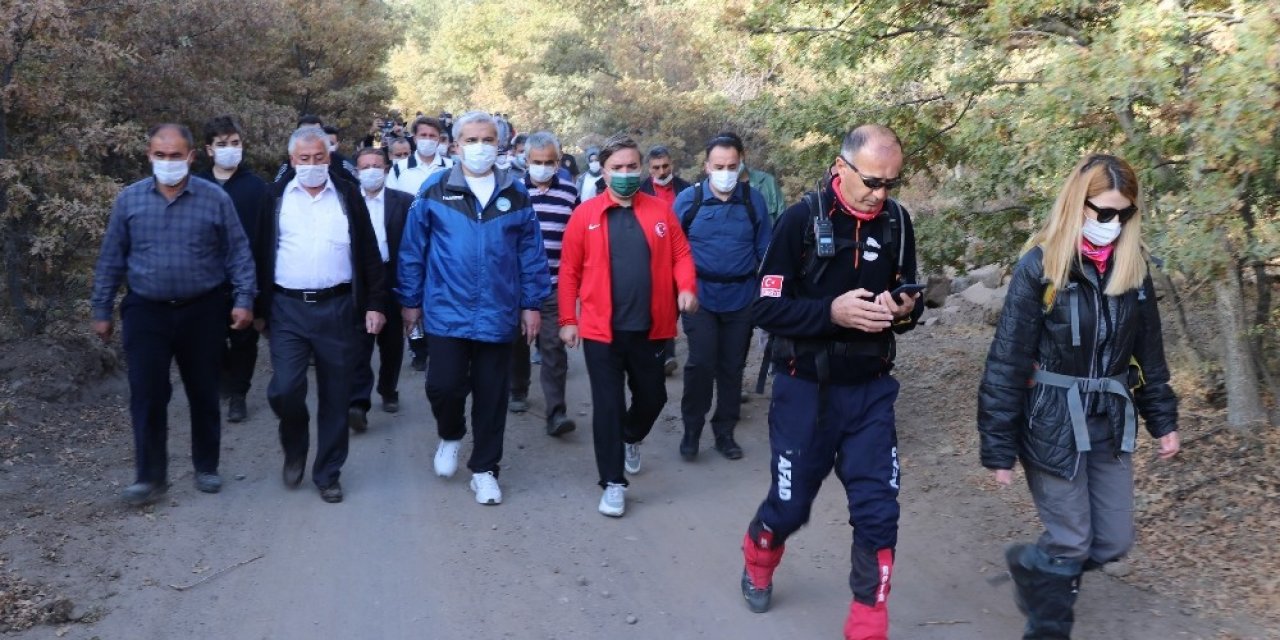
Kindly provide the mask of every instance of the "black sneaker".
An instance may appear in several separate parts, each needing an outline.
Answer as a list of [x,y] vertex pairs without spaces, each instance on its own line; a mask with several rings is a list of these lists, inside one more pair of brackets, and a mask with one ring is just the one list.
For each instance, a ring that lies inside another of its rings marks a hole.
[[399,412],[400,406],[398,400],[398,396],[384,396],[382,402],[382,407],[385,412],[394,414]]
[[422,372],[426,370],[427,361],[426,357],[419,357],[415,356],[411,362],[411,367],[416,371]]
[[239,423],[247,420],[247,408],[245,395],[241,394],[233,394],[229,396],[228,402],[227,421],[233,423]]
[[368,427],[367,414],[367,410],[362,407],[356,406],[351,406],[348,412],[348,425],[351,430],[360,433],[367,431]]
[[730,460],[737,460],[743,458],[743,450],[735,441],[732,436],[717,438],[715,448],[719,452],[726,458]]
[[690,462],[696,460],[699,452],[699,447],[700,433],[695,433],[690,429],[686,428],[679,447],[679,453],[684,460]]
[[126,487],[122,492],[121,497],[124,502],[131,506],[142,506],[156,501],[166,493],[169,487],[168,482],[157,483],[139,482]]
[[664,374],[666,377],[670,377],[674,375],[678,368],[678,361],[674,358],[667,358],[664,363]]
[[516,414],[521,414],[529,410],[529,404],[526,396],[511,395],[508,406],[509,412]]
[[339,503],[343,501],[343,493],[340,482],[336,481],[327,487],[321,488],[320,491],[321,498],[327,503]]
[[771,584],[763,588],[756,588],[751,581],[748,572],[744,569],[741,580],[741,586],[742,594],[750,610],[755,613],[764,613],[769,609],[771,602],[772,586]]
[[557,412],[550,417],[547,422],[546,429],[547,435],[557,437],[571,432],[576,429],[576,423],[572,420],[568,418],[562,413]]
[[222,487],[223,482],[220,476],[215,472],[196,472],[194,482],[196,489],[205,493],[218,493]]
[[284,484],[290,488],[297,488],[301,483],[304,475],[306,459],[304,458],[292,461],[286,458],[282,472],[282,477]]

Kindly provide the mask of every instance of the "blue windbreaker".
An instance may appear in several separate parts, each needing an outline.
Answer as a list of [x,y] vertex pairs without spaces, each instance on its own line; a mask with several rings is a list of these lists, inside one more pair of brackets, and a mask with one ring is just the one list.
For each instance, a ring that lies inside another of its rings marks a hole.
[[425,329],[427,334],[495,343],[511,342],[518,334],[520,310],[538,310],[551,291],[548,263],[538,220],[523,181],[515,171],[495,170],[495,190],[488,203],[480,203],[467,185],[461,165],[450,170],[438,172],[426,179],[409,212],[399,254],[397,297],[405,308],[423,307]]

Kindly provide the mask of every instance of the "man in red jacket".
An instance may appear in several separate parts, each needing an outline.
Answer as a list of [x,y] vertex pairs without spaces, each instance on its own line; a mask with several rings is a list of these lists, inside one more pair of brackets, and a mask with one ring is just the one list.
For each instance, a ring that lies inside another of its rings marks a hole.
[[[592,392],[594,445],[603,493],[598,510],[606,516],[621,517],[625,510],[626,473],[633,475],[640,471],[639,443],[648,435],[667,400],[663,367],[665,341],[675,336],[677,311],[692,315],[697,309],[695,266],[686,238],[669,202],[639,192],[641,157],[637,143],[622,133],[611,137],[599,154],[606,191],[576,207],[564,233],[561,257],[559,291],[561,340],[572,349],[581,339]],[[632,406],[626,407],[624,383],[632,389]],[[581,300],[581,315],[574,314]]]

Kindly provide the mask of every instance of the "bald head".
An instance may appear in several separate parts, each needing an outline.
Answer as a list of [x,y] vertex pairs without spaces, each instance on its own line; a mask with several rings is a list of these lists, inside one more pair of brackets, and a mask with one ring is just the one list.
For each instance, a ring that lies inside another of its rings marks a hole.
[[843,141],[841,151],[846,158],[854,158],[862,151],[866,150],[876,155],[901,155],[901,143],[896,133],[888,127],[877,124],[864,124],[855,128],[846,135]]

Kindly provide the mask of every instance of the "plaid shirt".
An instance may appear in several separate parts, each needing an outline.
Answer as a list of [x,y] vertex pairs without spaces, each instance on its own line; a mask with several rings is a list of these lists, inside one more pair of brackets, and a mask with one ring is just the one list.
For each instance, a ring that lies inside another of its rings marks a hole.
[[124,188],[115,201],[96,268],[91,307],[93,320],[111,320],[116,292],[127,281],[129,289],[144,298],[152,300],[181,300],[204,294],[229,281],[233,287],[236,307],[252,309],[257,290],[252,254],[232,200],[218,185],[190,177],[182,192],[170,203],[157,189],[155,178],[146,178]]

